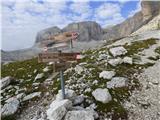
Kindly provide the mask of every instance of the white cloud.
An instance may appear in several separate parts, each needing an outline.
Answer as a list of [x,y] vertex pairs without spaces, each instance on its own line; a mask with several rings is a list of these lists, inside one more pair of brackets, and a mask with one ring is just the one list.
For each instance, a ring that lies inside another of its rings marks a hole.
[[123,21],[124,19],[124,18],[121,13],[121,6],[120,4],[112,3],[106,3],[104,4],[103,4],[99,7],[96,9],[95,13],[95,17],[94,19],[99,22],[102,26],[103,27],[105,27],[109,25],[114,25],[119,23]]

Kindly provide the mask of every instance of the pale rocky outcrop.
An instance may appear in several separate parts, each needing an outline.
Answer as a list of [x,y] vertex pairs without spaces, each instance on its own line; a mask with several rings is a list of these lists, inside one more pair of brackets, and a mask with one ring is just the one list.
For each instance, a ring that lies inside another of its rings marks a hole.
[[127,51],[124,47],[121,46],[119,47],[110,48],[109,50],[110,52],[114,57],[124,55],[128,52]]
[[103,89],[102,88],[98,88],[92,92],[92,94],[96,100],[102,102],[103,103],[107,103],[112,100],[112,98],[107,88]]
[[1,112],[2,117],[3,116],[7,116],[12,115],[16,113],[20,105],[20,103],[18,99],[17,98],[13,98],[9,100],[8,103],[7,103],[2,107]]
[[110,80],[112,81],[107,82],[107,88],[114,88],[127,87],[128,85],[128,79],[124,77],[115,77]]
[[49,109],[47,111],[47,118],[50,120],[61,120],[65,115],[68,109],[72,107],[72,102],[66,99],[64,100],[59,101],[57,100],[52,102]]
[[113,66],[117,66],[117,65],[122,63],[123,61],[120,57],[115,59],[110,59],[108,62],[109,64]]
[[116,73],[113,71],[103,71],[99,74],[99,78],[107,79],[111,79],[114,75],[115,76]]
[[130,57],[124,57],[123,60],[123,62],[129,64],[133,64],[133,59]]

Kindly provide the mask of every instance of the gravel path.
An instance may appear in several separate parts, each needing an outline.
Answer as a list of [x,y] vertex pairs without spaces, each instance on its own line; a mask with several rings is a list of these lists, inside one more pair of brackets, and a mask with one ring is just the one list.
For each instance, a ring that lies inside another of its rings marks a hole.
[[125,105],[129,112],[129,120],[160,120],[160,60],[158,60],[155,65],[144,70],[144,72],[138,77],[140,82],[142,86],[142,87],[141,91],[134,91],[131,97],[130,98],[130,102],[126,102]]

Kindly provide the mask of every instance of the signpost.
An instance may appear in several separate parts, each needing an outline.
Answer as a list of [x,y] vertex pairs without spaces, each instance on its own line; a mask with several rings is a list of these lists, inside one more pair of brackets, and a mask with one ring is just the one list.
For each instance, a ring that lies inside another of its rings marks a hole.
[[[54,66],[54,70],[57,71],[61,72],[60,73],[61,86],[62,92],[62,97],[64,100],[65,96],[65,89],[64,85],[65,86],[64,82],[63,71],[66,69],[67,65],[67,61],[76,61],[82,58],[83,57],[79,54],[81,53],[73,53],[72,48],[73,50],[73,41],[71,41],[77,39],[79,34],[76,32],[70,32],[72,33],[67,32],[63,34],[58,36],[57,35],[55,36],[49,37],[48,42],[47,44],[47,40],[45,43],[46,47],[44,49],[44,53],[40,53],[38,56],[38,62],[55,62]],[[54,45],[54,42],[61,43],[68,41],[69,40],[70,42],[70,47],[71,53],[62,53],[61,51],[55,52],[57,53],[49,52],[48,51],[48,47],[47,47],[48,45],[53,43]],[[56,38],[58,39],[52,42],[52,39],[51,38],[55,39]],[[66,40],[63,39],[66,38]],[[67,37],[68,35],[68,39]]]

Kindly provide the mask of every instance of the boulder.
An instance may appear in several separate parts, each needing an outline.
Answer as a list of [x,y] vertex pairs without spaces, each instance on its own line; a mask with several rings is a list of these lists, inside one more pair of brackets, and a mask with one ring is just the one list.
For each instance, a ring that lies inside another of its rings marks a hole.
[[2,117],[3,116],[7,116],[12,115],[16,113],[20,105],[20,103],[18,99],[17,98],[13,98],[9,100],[8,103],[7,103],[2,107],[1,112]]
[[1,89],[3,89],[9,85],[13,79],[12,77],[8,76],[6,77],[1,79]]
[[76,96],[73,101],[73,105],[77,105],[82,103],[84,100],[84,96],[82,95],[78,95],[80,96]]
[[130,57],[124,57],[123,60],[123,62],[129,64],[133,64],[133,59]]
[[92,92],[92,94],[96,100],[102,102],[103,103],[107,103],[112,100],[112,98],[107,88],[103,89],[102,88],[98,88]]
[[108,82],[107,83],[107,88],[117,88],[124,87],[128,86],[128,79],[124,77],[115,77],[113,78],[112,79],[112,80]]
[[115,76],[116,73],[113,71],[103,71],[99,74],[99,78],[107,79],[111,79],[114,75]]
[[[75,99],[76,95],[75,91],[70,89],[65,89],[65,99],[69,99],[73,101]],[[59,90],[57,95],[56,96],[56,100],[62,100],[63,99],[62,96],[62,90]]]
[[58,101],[58,100],[52,102],[49,109],[47,111],[47,118],[50,120],[62,120],[62,119],[65,115],[68,109],[70,109],[72,106],[72,102],[69,100],[65,99],[65,100]]
[[119,47],[110,48],[109,50],[110,52],[114,57],[124,55],[128,52],[127,51],[124,47],[121,46]]
[[35,81],[36,80],[40,79],[44,77],[44,73],[39,73],[41,74],[37,74],[37,76],[35,77]]
[[78,111],[68,111],[64,119],[65,120],[94,120],[94,117],[93,112],[88,111],[84,110],[80,110]]
[[124,61],[119,57],[115,59],[110,59],[108,62],[109,64],[113,66],[117,66],[117,65],[122,63]]
[[41,96],[41,92],[36,92],[32,93],[24,97],[22,101],[27,101],[32,99],[36,97],[40,97]]

